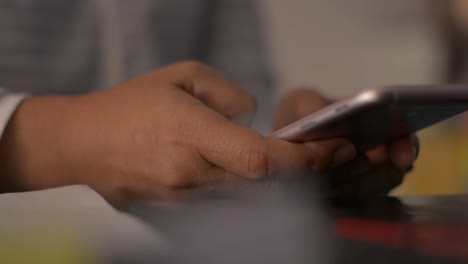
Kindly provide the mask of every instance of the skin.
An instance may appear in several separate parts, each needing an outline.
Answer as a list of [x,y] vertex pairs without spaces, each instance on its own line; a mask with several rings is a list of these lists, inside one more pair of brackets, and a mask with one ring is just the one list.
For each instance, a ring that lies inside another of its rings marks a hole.
[[[255,100],[236,85],[205,65],[194,62],[184,62],[160,69],[104,91],[77,96],[50,96],[29,98],[22,103],[11,118],[0,141],[0,167],[2,172],[0,183],[4,192],[30,191],[75,184],[87,184],[114,205],[121,205],[133,200],[164,199],[185,190],[251,181],[261,179],[278,170],[299,169],[307,168],[320,172],[355,159],[356,151],[350,142],[341,138],[297,144],[263,136],[250,129],[236,124],[230,120],[255,110]],[[284,108],[280,108],[279,116],[285,115]],[[278,124],[288,121],[278,117]],[[287,96],[286,104],[295,98]],[[301,115],[292,115],[293,119]]]
[[[335,166],[327,170],[328,179],[333,194],[340,195],[365,195],[386,194],[391,190],[402,183],[404,176],[412,166],[416,158],[417,153],[414,147],[415,136],[411,136],[406,138],[402,138],[393,142],[387,146],[382,146],[364,153],[358,153],[353,160],[339,166]],[[278,109],[274,123],[274,129],[277,130],[298,120],[328,105],[332,101],[323,97],[311,89],[305,88],[301,88],[293,91],[286,95],[280,103]]]
[[453,15],[457,25],[462,31],[466,31],[468,24],[468,1],[466,0],[452,0],[450,4],[450,11],[453,13],[450,15]]

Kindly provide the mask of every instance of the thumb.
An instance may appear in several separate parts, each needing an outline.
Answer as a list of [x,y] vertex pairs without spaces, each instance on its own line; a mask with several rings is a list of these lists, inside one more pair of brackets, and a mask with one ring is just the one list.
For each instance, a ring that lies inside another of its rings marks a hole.
[[311,168],[315,170],[321,170],[330,166],[344,163],[354,158],[356,151],[352,144],[345,139],[340,138],[330,139],[305,143],[293,143],[281,140],[274,137],[264,137],[252,130],[235,124],[226,119],[210,113],[205,120],[207,125],[199,127],[196,132],[198,151],[207,161],[236,175],[242,176],[251,179],[258,179],[278,170],[301,169]]
[[[172,65],[158,72],[158,74],[167,78],[178,87],[182,89],[202,102],[212,109],[228,118],[235,119],[240,122],[248,122],[249,113],[252,116],[256,109],[256,101],[254,97],[249,94],[236,84],[211,68],[200,63],[194,62],[184,62]],[[243,117],[247,120],[238,120]]]
[[272,167],[276,169],[311,169],[316,171],[320,171],[333,166],[338,166],[348,162],[355,158],[357,154],[356,148],[352,144],[351,142],[343,138],[337,138],[306,142],[307,143],[292,143],[272,137],[268,138],[272,161]]

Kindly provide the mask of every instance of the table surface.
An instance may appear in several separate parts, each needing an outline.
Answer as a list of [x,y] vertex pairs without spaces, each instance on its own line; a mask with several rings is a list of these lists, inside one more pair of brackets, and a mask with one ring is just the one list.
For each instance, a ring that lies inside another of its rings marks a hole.
[[[158,205],[136,204],[121,211],[115,210],[90,189],[82,186],[77,186],[41,192],[0,196],[0,206],[2,213],[0,220],[0,244],[4,250],[0,250],[0,260],[4,258],[12,237],[17,241],[27,241],[21,249],[22,255],[40,259],[30,247],[49,245],[57,250],[62,250],[65,243],[71,248],[80,248],[78,256],[85,254],[99,256],[107,261],[93,263],[135,263],[136,259],[156,259],[161,263],[336,263],[468,263],[468,196],[390,197],[344,198],[325,198],[312,195],[238,195],[231,197],[212,195],[182,203]],[[56,243],[50,243],[55,235]],[[31,237],[39,244],[31,243]]]
[[370,259],[374,258],[385,259],[386,263],[468,263],[468,196],[427,196],[425,197],[403,197],[399,198],[383,197],[376,199],[359,199],[352,201],[336,201],[335,206],[336,217],[334,227],[337,235],[342,243],[340,256],[344,258],[340,263],[363,263],[361,259]]
[[[217,261],[225,263],[238,263],[248,261],[255,255],[260,263],[360,263],[468,263],[468,196],[416,196],[414,197],[349,197],[322,199],[322,203],[307,202],[305,206],[298,205],[301,201],[286,202],[282,199],[274,199],[254,205],[257,201],[251,201],[233,204],[229,201],[215,202],[216,206],[204,204],[197,209],[185,214],[180,212],[169,216],[167,222],[153,215],[162,215],[144,206],[129,211],[154,226],[166,229],[166,237],[174,239],[176,246],[181,239],[180,248],[187,248],[204,240],[204,246],[197,246],[187,253],[190,260],[205,250],[207,255],[222,252]],[[244,241],[245,245],[240,246],[238,241]],[[184,217],[187,221],[176,221]],[[217,241],[211,244],[207,240]],[[209,263],[204,260],[199,261]]]

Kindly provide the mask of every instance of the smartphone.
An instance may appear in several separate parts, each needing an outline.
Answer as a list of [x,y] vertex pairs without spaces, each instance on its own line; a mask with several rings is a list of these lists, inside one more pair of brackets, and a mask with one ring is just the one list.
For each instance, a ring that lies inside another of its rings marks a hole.
[[394,139],[406,136],[468,110],[468,86],[462,85],[407,85],[405,86],[393,86],[382,89],[368,90],[357,95],[334,103],[298,121],[275,132],[271,135],[281,139],[292,142],[301,142],[338,137],[344,137],[350,139],[359,149],[366,150],[387,143]]

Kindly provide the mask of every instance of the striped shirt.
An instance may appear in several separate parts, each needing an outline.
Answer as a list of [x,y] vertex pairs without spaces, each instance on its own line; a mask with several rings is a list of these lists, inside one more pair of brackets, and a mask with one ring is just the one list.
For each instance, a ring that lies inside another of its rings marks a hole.
[[195,59],[209,64],[239,83],[259,100],[259,118],[264,122],[256,127],[265,130],[271,108],[272,95],[269,70],[266,64],[265,51],[262,47],[262,38],[259,30],[260,24],[255,8],[255,1],[244,0],[92,0],[3,0],[0,3],[0,86],[8,88],[0,89],[0,96],[12,93],[28,93],[33,95],[54,94],[76,94],[106,88],[156,68],[182,60]]

